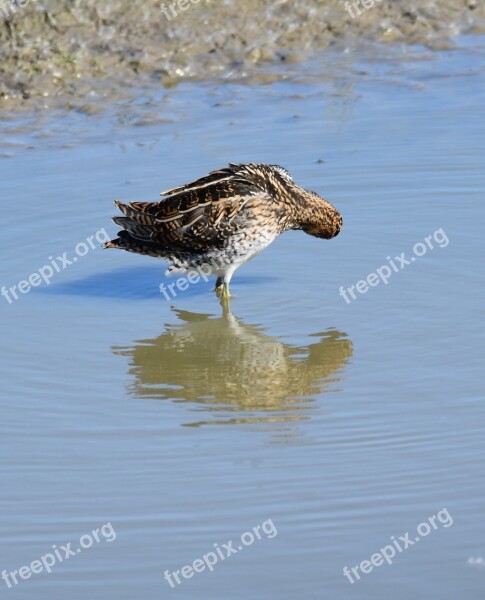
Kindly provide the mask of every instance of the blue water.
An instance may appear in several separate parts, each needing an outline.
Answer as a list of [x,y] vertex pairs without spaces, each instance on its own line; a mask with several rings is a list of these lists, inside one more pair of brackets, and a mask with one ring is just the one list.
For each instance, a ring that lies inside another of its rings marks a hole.
[[[1,286],[12,287],[64,253],[72,260],[76,246],[103,228],[114,235],[112,200],[155,200],[159,192],[234,161],[263,161],[285,165],[298,183],[323,195],[343,213],[344,227],[338,238],[326,242],[294,232],[285,235],[234,276],[231,310],[223,310],[212,291],[212,282],[196,284],[167,301],[158,289],[166,280],[163,264],[146,257],[96,248],[11,303],[1,296],[3,359],[1,369],[2,456],[0,528],[0,570],[11,572],[70,542],[77,549],[81,537],[110,522],[117,539],[104,538],[52,568],[11,586],[0,580],[5,597],[48,600],[71,599],[198,598],[333,599],[427,598],[480,600],[485,586],[484,463],[485,454],[482,368],[484,303],[482,238],[485,130],[482,41],[466,37],[453,52],[391,51],[388,60],[362,60],[345,70],[345,57],[324,56],[335,76],[319,80],[312,66],[285,82],[264,86],[185,84],[168,92],[155,108],[173,122],[137,127],[120,126],[119,115],[143,110],[142,102],[94,118],[54,115],[44,129],[3,135],[5,157],[0,162],[3,212]],[[163,573],[177,571],[233,539],[237,549],[242,534],[271,521],[278,534],[260,539],[172,588]],[[360,564],[407,532],[414,544],[351,584],[342,571]],[[404,252],[410,263],[362,294],[354,286]],[[412,247],[442,230],[441,242],[418,257]],[[417,527],[434,515],[436,528],[416,542]],[[356,299],[347,303],[338,291],[353,286]]]

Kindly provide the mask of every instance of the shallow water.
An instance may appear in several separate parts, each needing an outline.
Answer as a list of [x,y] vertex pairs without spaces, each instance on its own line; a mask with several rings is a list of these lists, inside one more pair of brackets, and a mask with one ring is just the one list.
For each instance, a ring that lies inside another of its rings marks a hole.
[[[158,192],[233,161],[262,161],[283,164],[301,184],[322,194],[342,211],[345,224],[340,236],[329,242],[290,232],[234,276],[231,311],[222,309],[211,290],[213,282],[196,284],[167,301],[159,291],[165,267],[151,258],[95,249],[10,303],[2,296],[2,490],[0,570],[12,571],[65,544],[111,521],[117,540],[101,542],[54,567],[51,574],[36,574],[4,593],[20,599],[109,598],[359,598],[483,598],[485,545],[484,502],[485,413],[481,369],[484,315],[482,227],[484,174],[483,43],[468,37],[457,51],[432,54],[414,49],[405,62],[363,60],[359,68],[321,82],[303,74],[285,83],[256,87],[237,85],[182,85],[149,106],[126,104],[124,125],[118,115],[45,119],[34,132],[23,122],[3,124],[0,168],[3,212],[1,285],[12,286],[65,252],[72,260],[75,246],[104,227],[114,235],[112,200],[156,199]],[[276,531],[214,566],[171,589],[162,574],[185,566],[232,539],[237,549],[240,535],[271,519]],[[445,508],[450,516],[417,543],[351,585],[341,570],[359,564],[408,531],[414,540],[418,525]],[[347,302],[338,294],[386,264],[392,272],[388,280]],[[135,109],[172,117],[167,122],[129,127]],[[413,246],[427,237],[434,247],[412,261]],[[395,273],[388,260],[404,252],[409,264]],[[332,57],[332,69],[346,58]]]

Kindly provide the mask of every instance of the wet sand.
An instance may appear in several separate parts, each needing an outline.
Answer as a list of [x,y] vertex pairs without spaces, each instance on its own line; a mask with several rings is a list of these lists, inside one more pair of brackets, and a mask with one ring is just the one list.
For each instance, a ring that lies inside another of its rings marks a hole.
[[193,79],[250,80],[258,83],[286,78],[288,64],[298,63],[330,47],[344,51],[356,47],[363,40],[424,45],[432,49],[453,48],[453,38],[461,32],[484,32],[485,4],[474,0],[425,0],[417,6],[410,0],[392,2],[365,0],[366,10],[361,3],[346,10],[344,1],[328,0],[324,5],[316,0],[266,2],[261,0],[214,2],[207,0],[181,0],[172,4],[149,1],[135,5],[124,0],[112,0],[108,2],[52,0],[45,4],[37,0],[19,0],[14,10],[8,0],[0,0],[0,109],[3,117],[20,110],[61,107],[92,114],[101,111],[104,103],[135,96],[140,85],[171,86],[182,80]]

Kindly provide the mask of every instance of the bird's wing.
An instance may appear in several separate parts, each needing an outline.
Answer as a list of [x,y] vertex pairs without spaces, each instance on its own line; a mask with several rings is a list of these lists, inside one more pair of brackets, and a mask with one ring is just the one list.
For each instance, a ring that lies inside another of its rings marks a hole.
[[124,216],[113,218],[131,237],[144,243],[194,251],[217,247],[221,247],[232,229],[234,217],[240,212],[249,200],[271,201],[271,196],[254,182],[231,167],[215,171],[204,177],[186,185],[168,190],[161,195],[168,196],[158,203],[144,202],[134,202],[127,204],[115,202]]

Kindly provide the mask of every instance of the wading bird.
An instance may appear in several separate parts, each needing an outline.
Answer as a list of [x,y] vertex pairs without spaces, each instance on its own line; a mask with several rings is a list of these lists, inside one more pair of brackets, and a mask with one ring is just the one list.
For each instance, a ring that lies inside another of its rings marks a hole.
[[115,239],[105,244],[105,248],[116,248],[161,258],[169,262],[168,274],[197,270],[217,276],[216,291],[220,297],[229,298],[229,283],[236,269],[265,248],[279,235],[288,230],[301,230],[315,237],[329,239],[335,237],[342,227],[342,216],[332,205],[317,194],[297,186],[288,172],[279,165],[251,164],[231,164],[226,168],[215,171],[191,183],[165,191],[161,195],[166,197],[158,202],[114,202],[124,216],[113,217],[113,221],[123,228]]

